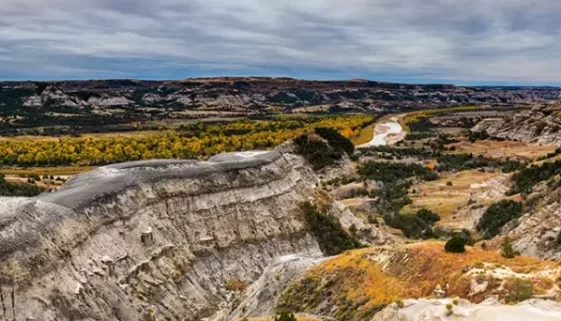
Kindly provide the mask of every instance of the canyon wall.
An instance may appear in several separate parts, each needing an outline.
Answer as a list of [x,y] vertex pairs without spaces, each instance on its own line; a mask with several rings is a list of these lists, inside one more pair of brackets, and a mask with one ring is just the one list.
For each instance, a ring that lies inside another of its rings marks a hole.
[[0,280],[6,319],[15,314],[16,320],[135,320],[199,320],[213,315],[229,303],[240,289],[258,279],[273,258],[294,253],[315,256],[320,254],[318,243],[307,233],[298,205],[313,196],[316,177],[299,156],[273,151],[222,155],[212,158],[208,162],[190,161],[153,161],[128,163],[103,167],[76,177],[61,191],[29,199],[0,199]]

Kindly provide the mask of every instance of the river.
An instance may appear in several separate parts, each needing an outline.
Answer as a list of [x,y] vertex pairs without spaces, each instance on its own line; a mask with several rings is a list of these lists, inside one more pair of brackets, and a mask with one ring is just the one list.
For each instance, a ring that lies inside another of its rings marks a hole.
[[357,146],[357,148],[365,148],[375,146],[391,145],[395,143],[404,139],[406,134],[402,127],[399,123],[397,117],[393,117],[389,120],[385,120],[380,122],[375,125],[374,131],[374,135],[371,141],[367,143]]

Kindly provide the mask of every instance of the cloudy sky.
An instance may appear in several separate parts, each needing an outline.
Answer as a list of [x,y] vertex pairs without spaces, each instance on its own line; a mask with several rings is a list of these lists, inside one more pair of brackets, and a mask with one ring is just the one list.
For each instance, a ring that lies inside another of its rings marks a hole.
[[551,0],[243,0],[0,0],[0,79],[71,79],[116,78],[173,79],[203,76],[232,75],[261,75],[321,79],[365,78],[378,80],[416,82],[442,82],[462,84],[538,84],[561,85],[561,1]]

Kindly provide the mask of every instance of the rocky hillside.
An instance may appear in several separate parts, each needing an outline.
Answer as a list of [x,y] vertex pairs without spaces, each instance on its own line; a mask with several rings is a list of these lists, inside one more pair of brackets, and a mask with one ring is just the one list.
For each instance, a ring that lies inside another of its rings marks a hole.
[[309,106],[321,106],[307,111],[315,111],[336,108],[367,110],[395,107],[416,107],[423,108],[461,104],[503,104],[530,103],[555,100],[561,96],[561,89],[548,87],[459,87],[451,85],[411,85],[361,80],[339,81],[307,81],[288,78],[270,78],[249,77],[245,78],[211,78],[189,79],[182,81],[152,81],[118,80],[42,82],[8,82],[0,83],[0,109],[9,110],[25,108],[46,110],[63,107],[79,110],[86,109],[136,108],[143,107],[168,107],[178,109],[201,109],[210,110],[218,108],[232,113],[247,112],[287,111]]
[[524,110],[511,117],[493,118],[489,118],[482,121],[471,130],[477,132],[487,132],[490,136],[510,140],[514,140],[526,142],[532,142],[549,145],[561,146],[561,119],[559,116],[560,104],[552,104],[544,107],[537,107],[531,110]]
[[[403,246],[375,247],[347,252],[337,257],[325,261],[307,270],[302,277],[290,284],[277,302],[277,307],[331,317],[337,320],[371,320],[375,321],[440,320],[515,320],[508,318],[495,318],[499,315],[544,317],[543,321],[557,319],[544,316],[561,316],[561,305],[550,302],[534,302],[528,305],[514,308],[503,303],[517,302],[522,299],[554,297],[559,290],[559,285],[550,280],[560,275],[561,269],[557,263],[541,261],[537,259],[520,257],[511,260],[503,258],[495,251],[486,251],[470,248],[463,254],[444,253],[444,242],[428,241]],[[441,300],[413,300],[426,297],[449,298]],[[485,298],[490,299],[479,305]]]
[[[321,255],[320,248],[306,227],[298,204],[314,196],[315,175],[299,156],[278,151],[266,152],[223,154],[212,158],[207,162],[189,161],[153,161],[128,163],[103,167],[74,178],[60,191],[33,198],[15,198],[0,200],[0,280],[3,305],[14,309],[16,320],[200,320],[226,307],[236,294],[258,278],[273,258],[289,254],[300,253],[309,256]],[[332,212],[348,216],[335,207]]]

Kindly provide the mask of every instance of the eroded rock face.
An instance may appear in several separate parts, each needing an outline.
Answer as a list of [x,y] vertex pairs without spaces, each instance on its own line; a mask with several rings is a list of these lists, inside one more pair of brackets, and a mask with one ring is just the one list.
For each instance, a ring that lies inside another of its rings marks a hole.
[[[297,206],[313,194],[315,177],[299,156],[274,152],[222,155],[206,162],[188,161],[166,161],[136,162],[104,167],[76,177],[61,191],[29,199],[0,199],[0,269],[3,292],[8,294],[14,287],[16,320],[198,320],[212,315],[227,304],[235,292],[226,285],[234,279],[247,283],[255,281],[274,257],[295,253],[317,255],[319,248],[316,242],[306,231]],[[5,304],[11,307],[11,299],[5,294]]]
[[561,117],[559,119],[557,107],[549,107],[545,108],[536,108],[532,110],[526,110],[521,112],[510,118],[493,118],[485,119],[474,127],[471,131],[478,132],[486,131],[490,136],[512,140],[537,143],[550,145],[561,146]]
[[556,260],[561,260],[561,245],[558,240],[558,237],[561,232],[561,204],[558,202],[554,202],[524,215],[516,221],[505,227],[506,231],[504,234],[514,239],[513,246],[525,256],[530,256]]
[[[338,81],[310,81],[287,78],[243,77],[223,77],[219,78],[201,78],[176,81],[99,80],[85,81],[69,81],[37,83],[33,82],[0,82],[0,87],[18,97],[17,102],[26,107],[42,107],[48,101],[50,106],[80,107],[149,106],[153,104],[170,107],[238,109],[247,113],[257,110],[264,110],[269,106],[278,106],[286,110],[291,110],[298,106],[313,106],[332,105],[338,108],[357,110],[374,110],[399,107],[423,108],[456,105],[464,105],[532,103],[557,100],[561,95],[561,89],[549,87],[459,87],[452,85],[421,85],[390,83],[362,80]],[[46,86],[46,90],[39,90]]]

